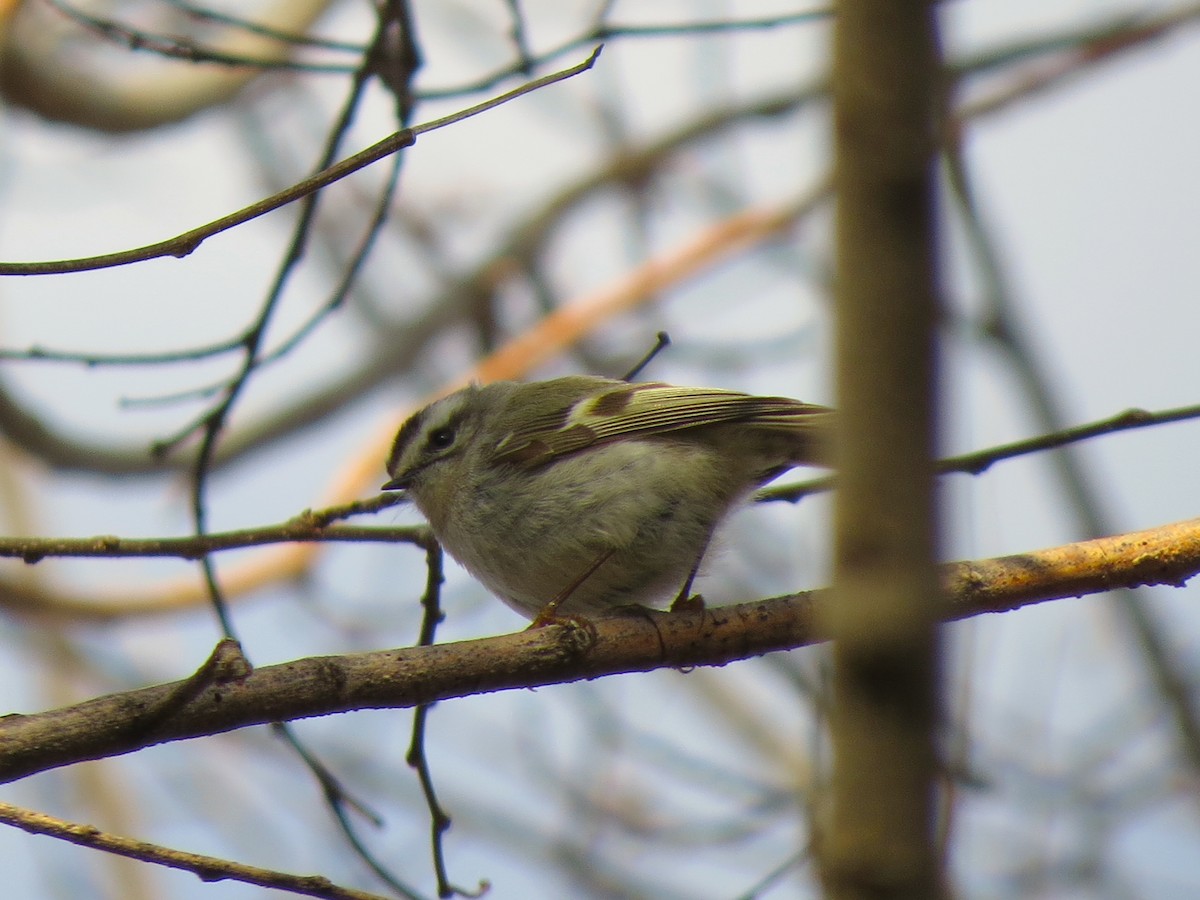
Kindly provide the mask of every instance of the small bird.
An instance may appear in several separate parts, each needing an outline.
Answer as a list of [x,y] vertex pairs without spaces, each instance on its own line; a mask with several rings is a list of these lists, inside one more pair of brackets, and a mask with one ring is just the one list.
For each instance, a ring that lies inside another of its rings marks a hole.
[[833,410],[783,397],[761,397],[726,390],[628,382],[588,376],[572,376],[537,382],[501,382],[466,387],[417,411],[399,429],[386,466],[390,478],[382,490],[404,490],[426,518],[442,546],[478,580],[514,610],[542,625],[564,615],[592,617],[618,613],[622,607],[660,605],[674,593],[676,608],[699,602],[690,589],[714,530],[733,507],[756,489],[797,465],[823,465]]

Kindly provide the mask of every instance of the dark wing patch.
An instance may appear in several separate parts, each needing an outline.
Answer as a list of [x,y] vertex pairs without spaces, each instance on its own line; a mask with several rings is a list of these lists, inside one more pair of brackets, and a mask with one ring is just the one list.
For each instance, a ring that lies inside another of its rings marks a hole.
[[607,391],[585,402],[585,408],[592,414],[599,417],[615,416],[623,411],[636,399],[638,386],[632,385]]

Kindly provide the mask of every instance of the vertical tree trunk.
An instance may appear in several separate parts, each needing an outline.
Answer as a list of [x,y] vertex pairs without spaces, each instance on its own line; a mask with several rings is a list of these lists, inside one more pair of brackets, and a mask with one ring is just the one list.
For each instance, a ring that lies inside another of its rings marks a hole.
[[889,0],[846,0],[838,4],[834,35],[834,97],[837,207],[837,371],[840,430],[838,441],[839,490],[835,506],[835,678],[832,729],[835,754],[831,816],[821,842],[822,871],[828,895],[835,898],[936,897],[942,892],[933,837],[934,738],[937,719],[937,638],[933,623],[936,530],[932,471],[935,395],[935,159],[939,56],[932,3]]

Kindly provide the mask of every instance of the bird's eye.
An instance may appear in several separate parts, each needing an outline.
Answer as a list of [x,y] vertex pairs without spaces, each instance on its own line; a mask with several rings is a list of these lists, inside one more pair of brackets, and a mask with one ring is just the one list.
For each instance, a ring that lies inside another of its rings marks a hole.
[[442,427],[432,431],[429,435],[427,444],[431,449],[438,450],[444,450],[450,447],[454,443],[456,435],[454,429],[450,427]]

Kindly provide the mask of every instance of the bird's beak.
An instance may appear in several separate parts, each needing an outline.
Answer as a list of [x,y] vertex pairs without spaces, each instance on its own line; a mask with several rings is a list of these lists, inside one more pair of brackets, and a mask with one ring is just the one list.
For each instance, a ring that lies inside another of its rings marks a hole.
[[381,487],[381,491],[394,491],[407,489],[409,486],[409,482],[407,478],[402,476],[397,476],[384,483]]

